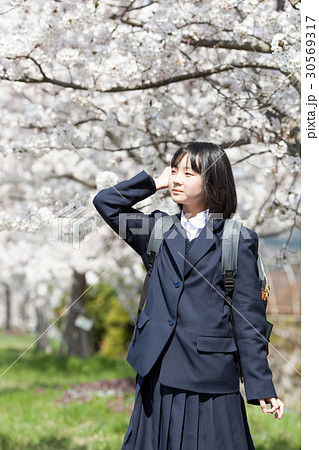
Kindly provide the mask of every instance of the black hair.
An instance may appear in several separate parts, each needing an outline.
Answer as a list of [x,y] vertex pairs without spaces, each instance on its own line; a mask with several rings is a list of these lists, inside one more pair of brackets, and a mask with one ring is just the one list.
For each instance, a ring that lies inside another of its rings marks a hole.
[[[176,167],[185,154],[189,154],[192,169],[197,173],[201,174],[203,179],[203,189],[204,199],[210,212],[217,213],[221,213],[223,219],[230,218],[236,212],[237,206],[237,196],[234,178],[230,162],[224,150],[215,144],[207,142],[188,142],[175,151],[171,160],[171,167]],[[178,203],[181,211],[184,205]],[[196,160],[198,158],[198,166]]]

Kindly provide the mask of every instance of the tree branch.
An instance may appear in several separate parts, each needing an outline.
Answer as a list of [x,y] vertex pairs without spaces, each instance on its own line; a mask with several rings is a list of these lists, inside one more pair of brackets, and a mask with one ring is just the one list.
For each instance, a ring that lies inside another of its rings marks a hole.
[[[279,67],[269,64],[262,64],[252,63],[243,63],[223,64],[217,67],[211,69],[182,74],[174,76],[153,82],[148,81],[144,81],[140,84],[133,86],[115,86],[108,89],[94,89],[95,92],[106,93],[112,93],[145,90],[156,88],[183,81],[203,78],[235,69],[242,69],[247,68],[280,71]],[[1,78],[5,80],[10,81],[39,84],[42,83],[50,83],[50,84],[68,88],[72,88],[76,90],[83,90],[87,91],[90,90],[88,87],[69,82],[53,79],[47,76],[44,76],[40,79],[32,78],[28,76],[17,79],[10,79],[9,77],[1,75]]]
[[271,46],[264,42],[253,43],[248,41],[244,42],[240,42],[233,40],[226,40],[218,39],[220,40],[212,39],[196,39],[189,36],[182,39],[182,43],[197,47],[220,48],[237,50],[241,50],[255,52],[267,53],[271,53]]
[[[183,38],[182,42],[189,45],[195,47],[218,48],[230,49],[235,50],[265,53],[272,54],[271,46],[267,43],[261,41],[257,43],[254,43],[249,41],[243,42],[239,42],[232,40],[227,40],[201,39],[197,39],[190,37]],[[299,94],[301,94],[301,82],[295,74],[288,75],[278,67],[276,70],[278,70],[286,76],[289,76],[292,85],[295,87]]]
[[236,161],[231,165],[234,165],[239,164],[253,156],[256,156],[261,155],[267,153],[271,153],[271,150],[264,150],[266,151],[262,151],[257,153],[250,153],[246,156]]
[[4,15],[17,8],[15,7],[17,6],[13,7],[6,11],[2,12],[0,12],[0,15]]

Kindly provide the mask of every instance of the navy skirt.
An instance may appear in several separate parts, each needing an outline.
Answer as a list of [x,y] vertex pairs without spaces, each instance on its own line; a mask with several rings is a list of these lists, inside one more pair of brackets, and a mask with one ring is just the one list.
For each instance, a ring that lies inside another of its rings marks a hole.
[[122,446],[120,450],[250,450],[254,448],[248,425],[244,401],[240,392],[225,394],[205,394],[182,390],[165,386],[159,382],[159,376],[161,359],[159,360],[147,376],[143,378],[137,375],[137,384],[134,408]]

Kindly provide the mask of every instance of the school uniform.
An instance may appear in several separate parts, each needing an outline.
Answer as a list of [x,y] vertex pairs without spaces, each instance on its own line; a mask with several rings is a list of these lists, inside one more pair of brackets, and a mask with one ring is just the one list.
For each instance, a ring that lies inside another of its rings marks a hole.
[[[173,227],[164,234],[164,238],[155,261],[148,289],[146,303],[137,323],[136,339],[130,343],[127,360],[137,373],[137,382],[134,409],[121,450],[205,450],[209,449],[228,450],[254,449],[248,426],[243,398],[240,393],[236,349],[228,306],[225,302],[224,284],[221,269],[221,238],[225,220],[214,218],[206,209],[187,222],[182,211],[177,216]],[[259,404],[258,398],[277,397],[266,355],[266,317],[258,277],[257,261],[258,251],[258,235],[252,230],[244,226],[239,240],[238,267],[233,296],[234,325],[243,373],[246,401],[252,404]],[[166,212],[155,210],[148,214],[142,213],[132,206],[155,193],[156,187],[154,179],[143,170],[132,178],[121,182],[110,188],[101,190],[93,200],[93,204],[106,222],[119,235],[141,256],[146,269],[148,265],[147,244],[157,216]]]

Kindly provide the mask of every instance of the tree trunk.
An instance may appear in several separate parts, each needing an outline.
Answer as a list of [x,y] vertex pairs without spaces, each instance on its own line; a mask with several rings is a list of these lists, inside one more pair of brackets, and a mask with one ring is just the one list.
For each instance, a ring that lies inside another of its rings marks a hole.
[[47,316],[47,311],[45,305],[36,306],[37,324],[36,329],[37,337],[36,346],[36,350],[43,350],[47,353],[52,353],[52,348],[51,344],[49,340],[47,331],[49,327],[49,322]]
[[74,322],[79,314],[85,315],[86,311],[85,301],[86,301],[85,295],[86,285],[85,274],[79,273],[74,269],[73,276],[73,281],[70,302],[69,308],[67,313],[65,335],[65,339],[67,346],[67,356],[76,356],[82,358],[86,358],[92,354],[92,344],[91,333],[83,330],[76,326]]
[[24,334],[27,333],[27,329],[28,321],[29,317],[27,311],[27,307],[29,300],[29,292],[27,292],[24,297],[21,303],[20,308],[21,324],[20,328],[22,333]]
[[11,329],[11,296],[10,287],[6,284],[4,284],[5,290],[5,296],[6,314],[5,327],[5,331],[10,331]]
[[284,11],[285,7],[285,0],[277,0],[277,6],[276,10],[279,11]]

